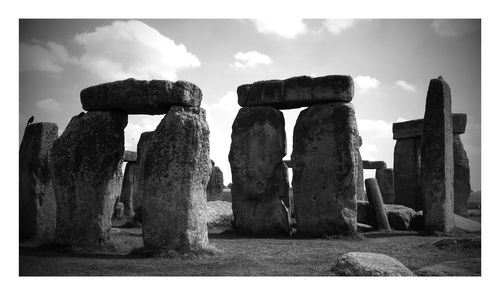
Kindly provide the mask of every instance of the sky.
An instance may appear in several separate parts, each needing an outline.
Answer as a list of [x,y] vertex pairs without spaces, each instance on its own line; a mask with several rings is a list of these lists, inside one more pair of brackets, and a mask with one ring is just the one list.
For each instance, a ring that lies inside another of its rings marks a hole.
[[[270,79],[284,79],[300,75],[319,76],[336,74],[352,76],[355,82],[355,94],[352,102],[355,108],[359,132],[363,138],[362,157],[366,160],[383,160],[392,168],[395,142],[392,138],[392,123],[402,121],[423,118],[427,90],[430,80],[441,75],[450,84],[452,95],[452,112],[468,114],[467,130],[461,137],[470,162],[472,190],[481,190],[481,20],[442,20],[424,19],[418,20],[282,19],[171,19],[119,20],[93,19],[63,20],[19,20],[19,140],[21,140],[26,122],[30,116],[35,115],[35,122],[56,122],[61,134],[73,115],[81,113],[80,90],[93,85],[127,78],[146,79],[187,80],[199,86],[203,93],[202,107],[206,109],[210,133],[210,156],[223,171],[225,185],[232,182],[228,157],[231,140],[231,127],[238,110],[236,90],[239,85]],[[141,133],[154,130],[163,116],[131,115],[125,131],[125,148],[134,151]],[[284,110],[287,139],[287,154],[284,159],[289,159],[292,151],[293,128],[297,117],[302,109]],[[365,178],[374,176],[374,171],[365,170]]]

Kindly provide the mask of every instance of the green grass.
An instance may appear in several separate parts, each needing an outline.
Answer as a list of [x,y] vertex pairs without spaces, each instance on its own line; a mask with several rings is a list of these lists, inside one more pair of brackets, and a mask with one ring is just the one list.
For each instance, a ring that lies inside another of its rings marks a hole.
[[65,276],[192,276],[319,276],[332,275],[330,268],[336,258],[347,252],[356,251],[382,253],[397,259],[413,271],[421,267],[446,261],[477,257],[481,255],[480,245],[469,247],[453,247],[441,249],[430,244],[443,238],[435,236],[422,236],[412,232],[370,233],[359,239],[310,239],[288,238],[254,238],[230,232],[210,235],[210,245],[219,250],[215,254],[191,259],[181,257],[169,258],[151,258],[128,254],[133,250],[143,246],[140,228],[127,229],[123,228],[118,232],[113,232],[112,239],[114,249],[93,253],[85,253],[63,252],[46,248],[20,247],[20,276]]

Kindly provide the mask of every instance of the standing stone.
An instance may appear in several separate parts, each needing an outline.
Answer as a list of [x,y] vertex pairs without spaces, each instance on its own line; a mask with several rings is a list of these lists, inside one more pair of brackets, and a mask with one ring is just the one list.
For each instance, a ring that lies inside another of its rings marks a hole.
[[368,198],[372,212],[373,220],[374,218],[375,227],[379,230],[383,230],[390,231],[390,226],[382,198],[377,181],[377,179],[373,178],[369,178],[365,180],[365,184]]
[[377,169],[376,172],[376,177],[379,187],[385,205],[386,204],[394,204],[394,182],[393,169],[391,168],[386,168],[384,169]]
[[113,219],[119,220],[123,219],[125,215],[124,213],[125,207],[124,209],[124,204],[121,202],[117,202],[115,206],[114,205]]
[[58,126],[54,123],[44,123],[34,123],[27,126],[22,140],[19,155],[19,236],[21,241],[29,239],[36,239],[45,241],[53,239],[56,225],[56,204],[50,172],[50,152],[54,142],[57,138],[58,134]]
[[59,243],[74,245],[97,246],[107,244],[110,238],[111,220],[115,202],[121,188],[120,178],[122,173],[121,166],[124,149],[124,129],[127,124],[127,114],[119,111],[93,111],[73,117],[63,133],[54,143],[51,155],[51,168],[57,205],[57,219],[56,238]]
[[212,172],[211,172],[209,181],[207,187],[207,200],[210,201],[222,200],[222,195],[224,186],[223,179],[223,174],[220,168],[212,165]]
[[423,201],[421,191],[420,156],[421,158],[421,140],[419,136],[415,138],[398,139],[395,146],[394,153],[394,190],[395,198],[394,203],[397,204],[412,208],[416,211],[423,210]]
[[149,142],[148,149],[144,163],[144,194],[142,215],[143,221],[143,240],[146,247],[154,249],[168,249],[183,252],[200,250],[208,245],[208,236],[206,216],[206,188],[210,177],[211,165],[209,154],[209,128],[205,118],[205,110],[200,108],[172,106],[154,132]]
[[[154,131],[144,132],[141,135],[137,145],[137,165],[136,176],[134,179],[134,186],[132,202],[134,212],[138,213],[141,211],[144,192],[144,163],[147,153],[149,145],[149,142],[153,135]],[[143,216],[140,213],[139,216]]]
[[137,160],[137,152],[125,150],[124,152],[123,159],[124,162],[136,162]]
[[286,154],[286,139],[283,113],[271,107],[245,107],[240,109],[232,127],[231,144],[229,158],[232,175],[232,205],[235,227],[238,231],[251,234],[274,234],[289,235],[289,223],[287,209],[281,200],[288,197],[288,186],[286,166],[281,160]]
[[454,227],[454,199],[453,182],[454,178],[453,149],[453,136],[451,106],[451,96],[450,89],[447,83],[441,77],[438,79],[432,79],[430,83],[427,95],[422,137],[421,166],[421,173],[422,179],[421,186],[424,203],[424,219],[425,229],[428,231],[450,232]]
[[359,136],[358,146],[358,150],[356,154],[357,160],[356,160],[358,164],[357,167],[357,199],[358,201],[362,201],[366,200],[366,195],[364,185],[364,179],[363,162],[361,154],[359,150],[362,145],[362,138],[363,137]]
[[460,139],[460,135],[455,133],[453,136],[453,146],[454,168],[454,213],[466,217],[468,216],[468,207],[467,203],[470,195],[471,190],[470,179],[470,172],[469,161],[466,152]]
[[293,166],[293,192],[297,223],[297,233],[312,236],[321,236],[325,234],[337,234],[348,235],[355,234],[357,230],[356,213],[356,199],[358,187],[358,133],[354,109],[351,103],[329,103],[310,107],[300,113],[294,129],[292,158]]
[[120,199],[123,204],[124,208],[124,215],[127,217],[133,217],[134,215],[133,196],[136,184],[137,170],[137,162],[128,162],[126,165],[123,180]]

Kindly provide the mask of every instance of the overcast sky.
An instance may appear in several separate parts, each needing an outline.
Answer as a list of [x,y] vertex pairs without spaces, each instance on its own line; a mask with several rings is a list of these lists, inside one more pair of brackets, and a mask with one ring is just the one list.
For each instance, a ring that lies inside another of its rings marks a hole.
[[[360,134],[363,138],[362,159],[386,161],[389,167],[393,167],[393,152],[395,142],[392,138],[392,122],[423,118],[427,88],[430,80],[442,75],[449,84],[452,92],[452,111],[468,114],[467,132],[461,136],[470,161],[472,190],[480,190],[481,175],[481,25],[479,20],[304,20],[297,19],[247,20],[20,20],[19,25],[20,81],[19,139],[21,139],[28,118],[33,114],[36,122],[45,121],[57,123],[61,134],[71,117],[82,111],[79,94],[82,89],[95,84],[129,78],[150,79],[186,80],[197,84],[203,91],[202,105],[207,111],[207,119],[210,127],[211,157],[223,171],[225,185],[232,181],[228,159],[232,123],[238,111],[236,90],[239,85],[267,79],[283,79],[300,75],[320,76],[334,74],[351,75],[355,81],[354,103]],[[125,131],[125,148],[134,151],[141,132],[154,130],[163,116],[144,116],[132,115]],[[289,159],[292,149],[293,127],[300,110],[285,110],[288,152],[284,159]],[[365,177],[373,177],[373,173],[365,171]]]

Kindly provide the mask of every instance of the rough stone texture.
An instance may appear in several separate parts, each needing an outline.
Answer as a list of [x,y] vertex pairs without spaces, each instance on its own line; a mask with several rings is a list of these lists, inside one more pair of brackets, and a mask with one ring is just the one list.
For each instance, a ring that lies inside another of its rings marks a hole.
[[260,106],[270,106],[279,109],[286,109],[310,106],[317,104],[336,102],[350,102],[354,94],[354,84],[351,76],[332,75],[314,78],[307,76],[294,77],[284,80],[275,80],[261,81],[250,84],[240,85],[237,90],[239,105],[243,107]]
[[421,179],[420,168],[421,146],[421,142],[420,138],[397,139],[394,151],[394,188],[395,198],[394,203],[406,206],[418,211],[423,209],[423,202],[420,183]]
[[293,195],[297,219],[297,234],[313,236],[321,236],[325,234],[339,234],[348,235],[355,234],[357,229],[356,220],[356,201],[358,186],[358,164],[359,138],[354,109],[351,103],[330,103],[310,107],[300,113],[294,129],[292,158],[293,166]]
[[392,257],[377,253],[355,252],[349,252],[339,257],[335,262],[331,270],[337,275],[342,276],[413,276],[414,274],[400,262]]
[[[420,137],[422,136],[423,124],[423,119],[417,119],[403,122],[393,123],[393,139],[399,139]],[[452,113],[453,134],[463,134],[465,131],[467,123],[467,115],[463,113]]]
[[65,244],[95,246],[106,244],[110,240],[111,220],[115,200],[119,197],[121,188],[122,160],[124,149],[124,129],[127,124],[127,114],[119,111],[109,112],[101,112],[95,111],[73,117],[63,133],[54,143],[51,155],[51,169],[57,205],[57,219],[56,238],[58,242]]
[[166,114],[172,105],[177,105],[199,107],[202,99],[202,92],[196,85],[189,82],[183,81],[172,82],[164,80],[154,80],[148,81],[131,79],[130,79],[101,84],[89,87],[81,91],[80,96],[83,109],[88,111],[103,110],[120,110],[130,114]]
[[127,217],[133,217],[134,215],[133,196],[136,185],[136,179],[138,176],[137,174],[138,166],[136,162],[127,162],[123,178],[121,193],[120,199],[124,206],[124,215]]
[[362,145],[362,140],[361,136],[359,136],[358,141],[358,150],[356,154],[356,162],[358,163],[357,168],[357,194],[356,196],[358,201],[367,200],[364,185],[364,179],[363,162],[361,154],[359,150],[359,149]]
[[424,229],[424,223],[423,212],[422,210],[417,212],[416,213],[410,221],[410,230],[416,231],[420,231]]
[[454,169],[454,213],[465,217],[469,214],[467,213],[468,205],[467,203],[471,192],[470,177],[470,172],[469,161],[467,155],[460,138],[460,135],[454,133],[453,138],[453,147]]
[[390,231],[390,226],[387,215],[377,181],[375,178],[369,178],[365,180],[365,184],[367,195],[370,205],[372,213],[375,228],[378,230]]
[[454,198],[453,183],[454,179],[452,118],[451,113],[451,93],[448,84],[441,78],[431,80],[427,94],[422,137],[421,164],[421,188],[424,204],[424,217],[425,229],[428,231],[450,232],[454,227],[453,209],[454,203]]
[[125,208],[123,203],[118,201],[114,207],[113,218],[114,219],[120,220],[124,218],[125,214],[124,215]]
[[481,231],[481,223],[478,222],[471,219],[466,218],[456,214],[454,216],[454,220],[456,228],[460,230],[464,231],[468,233],[480,233]]
[[26,127],[19,151],[19,237],[21,241],[29,239],[36,239],[42,241],[47,241],[53,239],[56,226],[56,204],[50,172],[50,154],[52,146],[58,135],[58,126],[54,123],[32,123]]
[[126,150],[124,153],[123,157],[123,161],[126,162],[133,162],[137,161],[137,152],[131,151]]
[[136,213],[141,211],[142,203],[144,192],[144,163],[149,145],[149,142],[154,132],[150,131],[151,132],[143,132],[141,135],[137,145],[137,169],[136,173],[137,177],[134,180],[134,186],[132,202],[134,211]]
[[221,200],[224,186],[223,179],[223,174],[220,168],[216,166],[213,166],[210,176],[210,178],[207,187],[207,200],[210,201],[214,201]]
[[283,160],[283,162],[287,167],[288,168],[293,168],[293,164],[292,164],[291,160]]
[[419,269],[414,272],[418,276],[481,276],[481,258],[470,258],[456,261],[448,261],[437,264],[426,266]]
[[399,230],[410,230],[410,223],[413,218],[417,213],[411,208],[400,205],[386,204],[385,209],[387,213],[387,217],[390,225],[392,229]]
[[211,165],[209,154],[209,128],[206,122],[205,109],[176,106],[172,106],[170,110],[162,120],[154,132],[148,144],[148,149],[144,163],[144,197],[142,206],[143,235],[144,245],[149,248],[156,249],[169,249],[177,251],[196,251],[208,246],[208,237],[206,217],[206,188],[210,177]]
[[281,160],[286,154],[286,139],[283,113],[271,107],[246,107],[241,108],[232,126],[232,139],[229,157],[232,175],[232,207],[234,215],[235,228],[241,232],[253,234],[289,234],[289,222],[288,211],[282,200],[288,198],[288,188],[287,169]]
[[358,199],[357,204],[357,222],[369,225],[373,224],[372,218],[372,214],[370,204],[368,201],[359,201]]
[[377,169],[376,172],[376,177],[379,187],[385,205],[386,204],[393,204],[395,199],[394,192],[394,176],[393,169],[391,168],[385,168],[383,169]]
[[363,169],[383,169],[387,168],[387,166],[385,162],[383,161],[363,161]]
[[219,201],[208,201],[207,204],[207,224],[209,233],[212,232],[220,232],[226,230],[232,230],[234,221],[231,202]]

